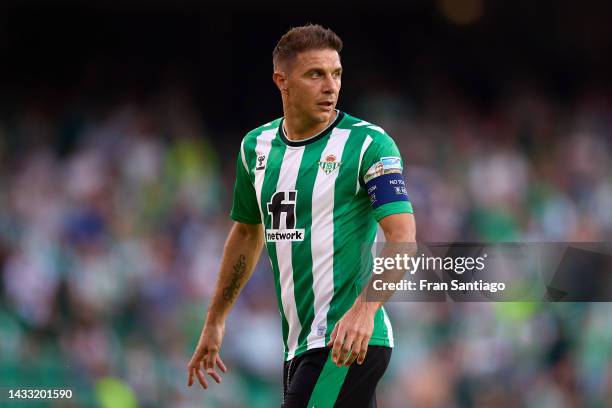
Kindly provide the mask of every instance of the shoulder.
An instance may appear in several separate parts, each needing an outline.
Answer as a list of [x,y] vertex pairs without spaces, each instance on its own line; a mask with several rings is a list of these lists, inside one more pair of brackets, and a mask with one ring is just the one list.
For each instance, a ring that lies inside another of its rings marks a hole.
[[264,132],[268,130],[273,130],[277,129],[280,124],[282,118],[278,118],[273,120],[255,128],[247,132],[243,138],[242,143],[243,146],[253,144],[260,135]]
[[352,135],[361,135],[371,145],[393,145],[394,142],[390,135],[380,126],[371,122],[353,116],[345,113],[345,117],[341,124],[343,128],[350,129]]
[[255,128],[247,132],[243,138],[240,145],[240,154],[246,167],[249,167],[249,164],[252,164],[255,159],[256,154],[255,152],[258,138],[266,131],[271,131],[276,132],[282,118],[278,118]]

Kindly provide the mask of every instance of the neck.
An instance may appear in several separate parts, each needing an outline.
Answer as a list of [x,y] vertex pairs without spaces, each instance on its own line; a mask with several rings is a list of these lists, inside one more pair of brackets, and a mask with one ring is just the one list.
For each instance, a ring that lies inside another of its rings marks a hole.
[[283,125],[287,139],[294,141],[298,141],[310,138],[316,135],[322,131],[334,121],[338,115],[338,111],[336,110],[327,122],[313,122],[303,117],[300,117],[296,115],[286,114],[284,118]]

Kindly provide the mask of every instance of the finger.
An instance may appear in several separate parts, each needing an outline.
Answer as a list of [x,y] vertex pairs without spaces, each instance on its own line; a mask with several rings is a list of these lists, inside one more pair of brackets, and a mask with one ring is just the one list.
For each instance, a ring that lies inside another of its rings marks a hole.
[[216,372],[215,367],[215,363],[217,360],[218,356],[217,352],[210,352],[205,356],[204,361],[204,366],[206,373],[218,383],[220,383],[221,379],[218,373]]
[[194,382],[194,370],[197,366],[195,354],[191,359],[187,366],[188,376],[188,386],[192,386]]
[[345,363],[346,366],[351,366],[360,355],[362,351],[364,343],[365,341],[367,346],[366,338],[365,337],[358,341],[355,341],[351,350],[351,352]]
[[217,359],[216,355],[215,357],[209,355],[206,360],[205,365],[206,369],[205,367],[206,372],[209,376],[215,380],[215,382],[219,383],[221,382],[221,378],[215,369],[215,362]]
[[214,379],[216,383],[220,383],[221,382],[221,378],[219,374],[213,369],[214,370],[207,370],[207,374],[212,378]]
[[332,345],[334,342],[337,334],[338,328],[338,323],[336,323],[330,336],[330,339],[328,343],[327,344],[328,347],[332,346]]
[[188,368],[188,386],[191,387],[193,383],[193,370],[190,368]]
[[336,337],[333,344],[332,353],[332,361],[336,364],[338,365],[341,354],[342,344],[343,346],[345,336],[345,332],[339,329],[339,333]]
[[341,350],[341,357],[340,362],[339,360],[340,365],[346,365],[347,362],[356,348],[354,344],[355,340],[355,336],[353,334],[349,334],[347,337]]
[[217,355],[216,363],[217,365],[223,373],[226,373],[227,371],[227,369],[225,365],[221,359],[220,356]]
[[195,368],[196,374],[201,385],[204,389],[206,389],[208,388],[208,384],[205,378],[205,376],[203,372],[200,368]]
[[364,360],[365,360],[368,349],[369,341],[370,339],[371,338],[367,337],[363,340],[357,361],[359,365],[363,364]]
[[350,366],[355,361],[359,354],[360,348],[359,343],[355,342],[350,349],[350,352],[344,362],[345,367],[346,366]]
[[205,355],[204,360],[204,367],[207,371],[210,370],[214,370],[214,366],[218,353],[215,351],[210,351]]
[[355,361],[359,354],[358,352],[357,352],[353,349],[347,358],[344,363],[344,366],[350,367]]

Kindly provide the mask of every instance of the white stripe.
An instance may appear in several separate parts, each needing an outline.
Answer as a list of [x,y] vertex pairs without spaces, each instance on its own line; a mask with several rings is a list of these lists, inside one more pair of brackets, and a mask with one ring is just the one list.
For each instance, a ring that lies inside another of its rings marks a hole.
[[370,145],[373,140],[371,136],[367,135],[362,146],[359,158],[359,161],[357,175],[356,190],[355,195],[359,190],[361,186],[359,182],[359,178],[361,166],[361,163],[366,150]]
[[375,125],[371,125],[369,126],[368,127],[368,128],[384,134],[385,133],[384,129],[383,129],[380,127]]
[[[307,339],[307,349],[325,347],[325,335],[318,335],[318,327],[327,328],[327,315],[334,292],[334,275],[333,264],[334,242],[334,193],[336,180],[339,170],[326,174],[322,170],[318,170],[312,194],[312,214],[311,237],[312,266],[314,301],[314,317],[309,335]],[[342,157],[344,148],[350,133],[350,129],[341,129],[335,128],[332,132],[326,146],[321,155],[321,162],[331,153],[338,158]]]
[[250,173],[246,162],[244,150],[244,138],[241,143],[241,148],[240,150],[242,162],[245,169],[248,175],[250,176]]
[[389,339],[389,345],[390,347],[394,347],[394,343],[393,330],[390,321],[386,312],[386,311],[382,305],[381,308],[383,312],[384,322],[387,328],[388,335]]
[[[279,269],[282,305],[288,324],[289,330],[287,342],[288,352],[288,359],[292,359],[298,346],[299,335],[301,331],[301,325],[298,314],[294,291],[293,271],[292,262],[292,241],[288,240],[282,240],[275,243],[276,247],[277,261]],[[299,148],[287,148],[284,155],[276,188],[277,192],[284,191],[295,190],[296,182],[305,147]],[[299,201],[299,191],[295,199]]]
[[[257,138],[255,150],[256,155],[255,158],[257,164],[257,157],[262,155],[266,157],[263,162],[266,166],[271,146],[271,142],[275,137],[277,129],[271,129],[262,132]],[[255,172],[254,184],[258,206],[262,222],[263,224],[264,220],[261,209],[261,195],[265,173],[265,169],[261,170],[254,170]]]

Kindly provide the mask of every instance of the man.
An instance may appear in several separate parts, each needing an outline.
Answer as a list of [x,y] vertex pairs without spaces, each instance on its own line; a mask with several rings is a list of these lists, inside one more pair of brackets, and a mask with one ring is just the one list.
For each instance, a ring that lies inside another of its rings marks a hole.
[[216,288],[197,347],[188,366],[188,383],[191,387],[195,376],[204,388],[208,387],[204,371],[217,382],[222,381],[215,366],[225,373],[226,369],[219,355],[226,316],[249,277],[265,244],[272,263],[277,298],[281,315],[285,357],[283,407],[376,407],[375,387],[388,365],[393,344],[392,328],[381,302],[366,301],[363,289],[365,284],[360,268],[362,247],[374,241],[378,222],[381,226],[388,242],[414,242],[415,225],[401,173],[402,167],[399,151],[390,137],[379,127],[335,109],[340,89],[342,69],[339,54],[343,44],[335,33],[318,25],[309,25],[291,29],[279,41],[273,53],[273,80],[281,92],[284,116],[249,132],[243,140],[237,162],[237,173],[231,217],[235,222],[226,243]]

